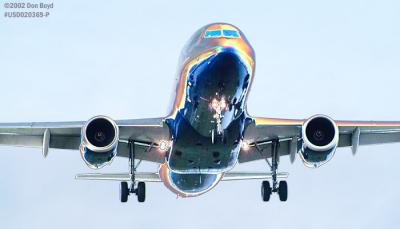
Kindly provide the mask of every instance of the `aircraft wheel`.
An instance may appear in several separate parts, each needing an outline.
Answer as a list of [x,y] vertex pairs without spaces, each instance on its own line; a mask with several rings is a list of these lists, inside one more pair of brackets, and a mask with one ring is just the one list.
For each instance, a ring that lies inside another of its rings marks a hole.
[[288,196],[288,186],[286,181],[280,181],[279,183],[278,192],[280,201],[284,201],[283,202],[287,200]]
[[263,181],[262,184],[261,188],[261,192],[262,200],[265,202],[270,200],[270,198],[272,191],[269,181]]
[[125,202],[127,202],[129,193],[128,183],[126,182],[121,182],[120,187],[120,201],[124,203]]
[[138,185],[136,195],[137,193],[138,202],[144,202],[145,200],[146,187],[144,182],[139,182]]

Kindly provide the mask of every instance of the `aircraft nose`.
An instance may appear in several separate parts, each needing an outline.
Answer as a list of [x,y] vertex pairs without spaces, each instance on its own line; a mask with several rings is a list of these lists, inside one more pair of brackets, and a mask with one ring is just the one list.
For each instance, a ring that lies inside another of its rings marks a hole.
[[219,67],[224,68],[222,67],[226,67],[226,65],[233,66],[241,62],[239,57],[233,50],[227,49],[217,53],[214,57],[212,62]]
[[202,88],[202,95],[204,96],[211,97],[215,96],[216,91],[220,95],[226,95],[226,97],[235,97],[235,95],[238,91],[238,87],[240,88],[247,83],[249,74],[247,69],[243,63],[239,55],[235,51],[228,49],[219,52],[212,57],[208,62],[201,64],[197,70],[193,74],[197,84],[198,89]]

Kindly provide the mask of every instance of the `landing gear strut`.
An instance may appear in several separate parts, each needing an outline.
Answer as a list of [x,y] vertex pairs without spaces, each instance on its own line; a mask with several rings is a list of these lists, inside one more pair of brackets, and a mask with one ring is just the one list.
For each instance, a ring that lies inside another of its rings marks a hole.
[[136,167],[135,164],[135,155],[134,146],[135,146],[133,141],[129,141],[128,143],[129,149],[129,155],[130,175],[131,179],[130,183],[131,183],[129,188],[128,184],[129,183],[125,181],[120,183],[120,201],[123,202],[127,202],[128,200],[128,196],[133,193],[137,195],[138,202],[143,202],[145,201],[145,197],[146,187],[144,182],[139,182],[138,181],[136,189],[135,186],[136,185],[135,178]]
[[288,196],[288,189],[287,182],[285,181],[277,181],[277,173],[279,162],[279,141],[278,139],[274,139],[271,143],[271,162],[269,162],[267,158],[266,160],[271,169],[272,179],[272,188],[269,181],[264,181],[262,182],[261,191],[262,200],[265,201],[269,201],[272,193],[277,193],[279,196],[280,201],[286,201]]

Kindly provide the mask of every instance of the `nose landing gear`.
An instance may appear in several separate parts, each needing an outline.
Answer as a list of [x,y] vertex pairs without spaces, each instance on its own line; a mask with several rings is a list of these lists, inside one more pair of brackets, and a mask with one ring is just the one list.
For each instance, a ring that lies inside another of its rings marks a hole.
[[224,97],[223,96],[219,102],[215,97],[212,101],[210,105],[215,111],[215,113],[213,117],[216,121],[217,127],[217,133],[218,135],[222,135],[223,134],[222,123],[222,119],[224,116],[222,112],[226,109],[227,104]]

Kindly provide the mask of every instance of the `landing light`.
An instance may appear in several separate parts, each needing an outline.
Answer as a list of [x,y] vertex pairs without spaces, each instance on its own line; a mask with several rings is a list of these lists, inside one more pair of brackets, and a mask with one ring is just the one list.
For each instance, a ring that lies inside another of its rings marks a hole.
[[248,142],[246,141],[242,141],[242,142],[241,146],[242,150],[247,151],[250,149],[250,146]]
[[159,144],[159,150],[163,152],[165,152],[169,149],[170,145],[170,144],[169,142],[165,140],[161,140]]
[[219,101],[215,98],[214,98],[211,103],[212,108],[216,111],[220,111],[224,110],[227,106],[227,102],[226,102],[225,98],[221,98],[221,100]]
[[218,100],[214,98],[212,101],[212,108],[215,110],[217,110],[219,106],[219,104]]
[[222,98],[220,102],[220,106],[222,110],[226,108],[226,102],[224,98]]

